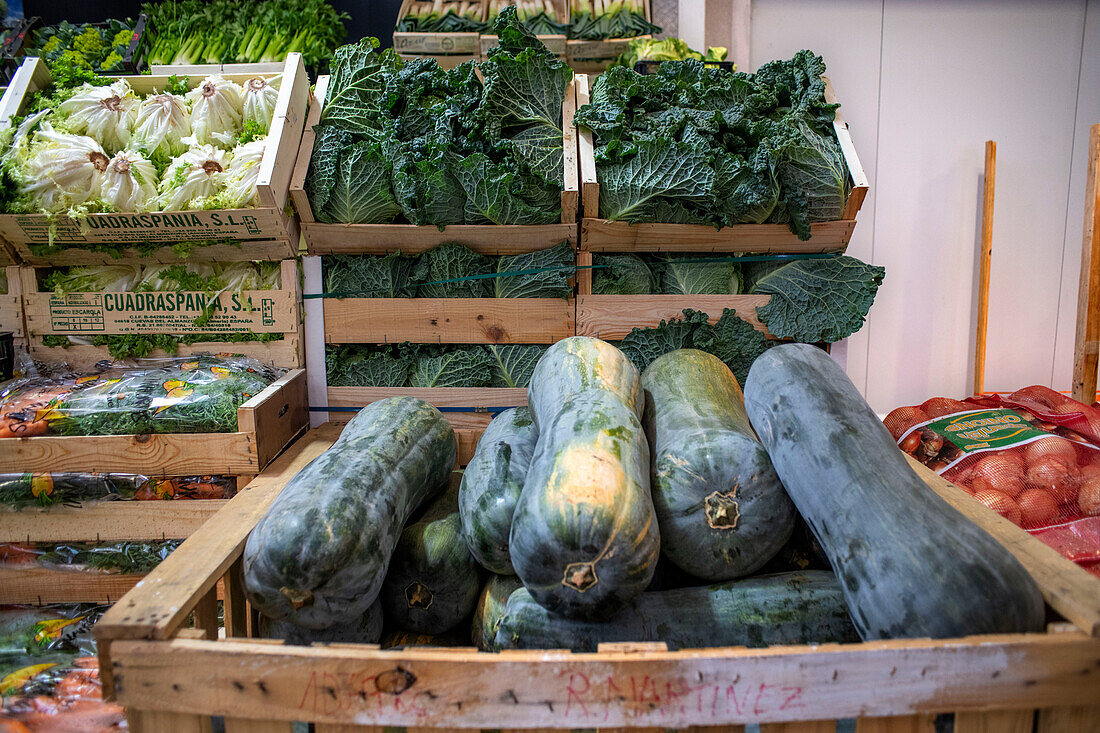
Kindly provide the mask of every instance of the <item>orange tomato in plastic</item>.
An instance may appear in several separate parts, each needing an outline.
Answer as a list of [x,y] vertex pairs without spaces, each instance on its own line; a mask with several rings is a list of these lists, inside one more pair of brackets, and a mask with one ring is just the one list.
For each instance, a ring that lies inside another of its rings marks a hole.
[[1005,494],[1010,497],[1014,497],[1024,490],[1023,459],[1018,455],[1011,454],[1007,455],[993,455],[982,458],[974,464],[970,478],[970,486],[976,492],[990,490]]
[[1029,528],[1033,527],[1044,526],[1051,523],[1058,516],[1059,506],[1057,501],[1049,492],[1039,489],[1030,489],[1021,493],[1016,499],[1021,516],[1022,525]]
[[1081,513],[1086,516],[1100,516],[1100,476],[1090,476],[1081,483],[1077,501],[1078,507]]
[[994,511],[1018,526],[1021,524],[1021,514],[1020,507],[1012,498],[1001,492],[992,490],[976,491],[974,497],[981,502]]
[[1066,439],[1052,436],[1047,438],[1041,438],[1026,445],[1024,453],[1026,461],[1029,466],[1045,457],[1052,456],[1059,457],[1065,464],[1076,464],[1077,458],[1076,450],[1071,442]]

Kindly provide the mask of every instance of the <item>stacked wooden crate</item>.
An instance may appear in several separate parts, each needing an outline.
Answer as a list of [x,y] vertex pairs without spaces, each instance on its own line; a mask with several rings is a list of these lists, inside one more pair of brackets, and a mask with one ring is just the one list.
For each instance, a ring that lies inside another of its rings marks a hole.
[[[232,485],[244,486],[307,428],[308,415],[301,317],[300,277],[296,258],[299,235],[297,218],[288,212],[289,180],[312,94],[300,54],[291,54],[282,68],[283,79],[258,177],[259,207],[247,209],[88,215],[81,223],[64,216],[49,220],[39,215],[0,215],[0,234],[25,266],[7,268],[8,293],[0,296],[0,330],[15,331],[35,361],[86,370],[111,357],[107,346],[76,344],[65,347],[50,345],[69,336],[88,341],[98,335],[281,334],[277,340],[179,344],[175,357],[230,351],[288,371],[237,408],[235,432],[72,436],[50,435],[4,439],[0,444],[0,474],[115,473],[161,478],[227,476]],[[224,498],[178,501],[89,501],[80,505],[22,508],[0,507],[0,542],[29,543],[144,541],[186,538],[225,503]],[[277,260],[281,283],[274,289],[253,291],[133,293],[100,292],[45,293],[40,281],[45,268],[100,264],[159,265]],[[140,576],[78,573],[38,568],[0,569],[0,602],[114,601]],[[21,113],[33,93],[51,83],[50,73],[38,59],[26,60],[0,104],[0,125]],[[147,75],[124,77],[139,94],[166,88],[168,77]],[[191,247],[185,255],[172,246],[190,240],[237,240],[233,243]],[[227,77],[241,84],[253,75]],[[159,350],[148,356],[170,356]]]
[[[324,297],[320,257],[305,257],[307,346],[311,406],[317,424],[325,419],[346,421],[360,408],[376,400],[395,395],[415,395],[441,408],[460,432],[460,443],[471,445],[464,437],[471,428],[483,428],[497,410],[526,404],[525,388],[434,388],[329,386],[326,381],[325,352],[326,345],[415,343],[428,344],[547,344],[575,334],[575,301],[571,299],[423,298]],[[319,117],[320,101],[308,120],[291,187],[291,196],[302,220],[303,239],[309,255],[383,255],[398,251],[405,255],[417,255],[446,242],[458,242],[484,255],[512,255],[545,249],[567,242],[576,247],[579,193],[576,137],[571,122],[576,106],[576,79],[568,87],[563,105],[564,133],[564,171],[560,223],[541,225],[453,225],[443,228],[405,224],[327,224],[315,221],[303,186],[314,141],[312,128]],[[321,101],[327,87],[328,77],[319,77],[315,93]]]

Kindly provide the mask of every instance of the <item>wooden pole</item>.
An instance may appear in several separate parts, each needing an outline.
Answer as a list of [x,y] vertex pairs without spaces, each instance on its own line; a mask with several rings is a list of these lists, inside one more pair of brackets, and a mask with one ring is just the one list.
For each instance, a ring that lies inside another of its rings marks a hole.
[[979,288],[973,392],[976,396],[984,391],[984,380],[988,311],[988,297],[992,248],[992,236],[996,157],[996,141],[988,140],[985,144],[985,159],[983,193]]
[[1095,124],[1091,127],[1089,140],[1082,259],[1079,286],[1072,397],[1086,404],[1092,404],[1096,399],[1098,356],[1100,349],[1100,124]]

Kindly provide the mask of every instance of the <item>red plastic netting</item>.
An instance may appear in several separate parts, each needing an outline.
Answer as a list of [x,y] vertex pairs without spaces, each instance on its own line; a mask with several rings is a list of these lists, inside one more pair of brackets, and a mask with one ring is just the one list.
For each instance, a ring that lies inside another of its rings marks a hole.
[[918,406],[901,407],[891,412],[883,422],[903,450],[966,491],[982,503],[1086,568],[1100,567],[1100,410],[1038,385],[1004,396],[983,396],[962,401],[935,397]]

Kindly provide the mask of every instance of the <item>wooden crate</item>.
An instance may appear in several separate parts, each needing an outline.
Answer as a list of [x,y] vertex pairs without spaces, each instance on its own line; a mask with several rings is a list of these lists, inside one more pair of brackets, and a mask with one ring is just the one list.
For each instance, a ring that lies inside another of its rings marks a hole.
[[0,446],[0,473],[87,471],[129,473],[158,476],[225,475],[248,478],[257,474],[306,429],[308,418],[305,371],[295,368],[239,407],[237,433],[219,433],[87,436],[42,436],[4,439]]
[[[411,59],[422,58],[434,58],[442,68],[452,68],[468,61],[477,61],[481,55],[480,36],[478,32],[435,33],[417,32],[402,32],[394,30],[391,47],[403,58]],[[406,16],[413,0],[403,0],[398,13],[398,21]],[[482,2],[480,20],[484,21],[486,12],[486,4]],[[459,3],[447,1],[443,3],[444,7]]]
[[0,332],[13,332],[16,343],[25,345],[25,336],[23,310],[21,294],[20,268],[13,266],[8,266],[5,272],[8,283],[8,290],[6,294],[0,294]]
[[[560,223],[544,225],[451,225],[442,229],[429,225],[389,224],[326,224],[315,221],[304,186],[315,137],[312,127],[318,122],[329,77],[320,76],[315,89],[316,105],[311,109],[290,184],[290,195],[302,223],[302,233],[309,254],[383,253],[396,250],[409,254],[421,252],[445,242],[459,242],[486,254],[513,254],[547,248],[566,240],[576,245],[578,235],[576,221],[579,198],[579,174],[577,157],[576,128],[566,123],[564,131],[564,178],[561,198],[562,216]],[[567,89],[563,107],[563,120],[572,121],[576,106],[575,79]]]
[[[571,39],[567,41],[567,55],[568,63],[575,72],[595,75],[607,69],[614,60],[627,51],[633,38],[616,38],[612,39],[594,40]],[[643,7],[646,20],[652,21],[652,12],[650,0],[644,0]],[[646,35],[639,38],[650,38]],[[589,0],[589,6],[594,4]]]
[[[834,126],[852,181],[852,189],[840,220],[811,223],[811,239],[802,242],[791,232],[787,224],[741,224],[716,230],[713,226],[659,223],[631,224],[599,218],[599,185],[597,180],[592,132],[588,130],[578,130],[583,214],[579,249],[604,252],[818,253],[844,251],[854,231],[857,213],[869,189],[869,184],[853,145],[847,124],[838,110]],[[587,77],[577,76],[577,107],[588,103],[590,90]],[[826,98],[831,102],[837,102],[831,84],[826,77]]]
[[[407,726],[414,730],[473,728],[504,729],[662,729],[701,726],[729,732],[759,721],[762,732],[832,730],[837,718],[859,718],[857,731],[931,731],[934,713],[955,712],[957,732],[1029,730],[1039,707],[1039,731],[1078,730],[1064,721],[1097,720],[1100,683],[1100,581],[923,467],[914,465],[929,486],[1003,543],[1039,582],[1049,606],[1074,624],[1055,624],[1045,633],[762,648],[719,648],[670,652],[660,644],[609,644],[588,655],[561,650],[483,653],[467,648],[381,650],[373,644],[285,646],[279,641],[246,639],[249,614],[240,579],[241,557],[247,535],[292,475],[332,444],[339,432],[331,424],[310,432],[207,523],[103,617],[95,629],[106,697],[126,706],[133,730],[206,730],[208,715],[226,716],[226,731],[290,731],[290,720],[315,722],[319,733],[377,730],[376,726]],[[227,638],[217,642],[214,625],[197,623],[206,633],[185,628],[190,617],[210,602],[218,580],[225,582]]]
[[165,64],[150,64],[150,74],[166,76],[170,75],[203,77],[216,74],[224,75],[233,74],[276,74],[283,70],[285,64],[277,62],[225,63],[195,64],[187,65]]
[[[99,361],[110,358],[106,346],[75,345],[55,347],[43,346],[43,335],[88,336],[114,334],[174,334],[222,332],[283,333],[282,340],[263,342],[199,342],[179,345],[177,356],[225,352],[238,353],[278,367],[298,368],[304,365],[300,283],[296,259],[287,259],[280,264],[281,287],[277,290],[235,292],[226,291],[217,295],[221,307],[206,324],[197,327],[193,321],[202,314],[202,305],[211,297],[206,293],[136,293],[140,300],[120,304],[128,310],[120,310],[118,300],[130,293],[72,293],[62,296],[39,290],[36,272],[34,267],[10,268],[18,271],[28,334],[29,351],[32,357],[50,363],[65,362],[76,369],[87,369]],[[162,298],[171,300],[175,309],[159,313],[147,313],[142,305],[149,300]],[[150,355],[156,357],[170,356],[159,349]]]
[[[84,603],[111,604],[116,602],[148,576],[141,573],[126,574],[110,573],[98,573],[40,567],[0,567],[0,604],[31,604]],[[223,599],[223,584],[219,583],[215,591],[215,600]]]
[[[567,37],[563,34],[554,34],[552,35],[537,35],[538,39],[546,46],[549,51],[562,60],[567,60]],[[570,5],[569,0],[552,0],[555,12],[555,20],[560,23],[568,24],[570,15]],[[480,57],[485,60],[489,51],[498,45],[498,37],[494,34],[488,33],[480,35]],[[488,17],[488,9],[486,9],[486,20]],[[514,1],[508,4],[515,5]]]
[[[43,215],[0,215],[0,236],[15,248],[22,261],[32,264],[81,264],[105,261],[102,251],[95,258],[70,257],[68,251],[42,255],[33,254],[29,245],[57,244],[79,249],[82,244],[126,245],[132,243],[226,240],[243,240],[243,246],[196,247],[190,255],[192,259],[240,260],[277,259],[297,256],[299,229],[296,217],[286,214],[289,182],[311,95],[301,55],[293,52],[283,66],[283,80],[257,183],[262,206],[246,209],[135,213],[90,214],[80,223],[62,215],[52,223]],[[34,92],[51,83],[50,73],[40,58],[26,58],[0,103],[0,127],[21,111]],[[164,88],[168,77],[148,75],[123,76],[140,95]],[[156,261],[179,261],[168,245],[155,254]],[[253,74],[227,75],[232,82],[245,83]],[[188,81],[194,87],[202,82],[198,76]]]

